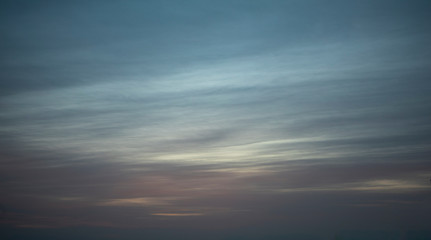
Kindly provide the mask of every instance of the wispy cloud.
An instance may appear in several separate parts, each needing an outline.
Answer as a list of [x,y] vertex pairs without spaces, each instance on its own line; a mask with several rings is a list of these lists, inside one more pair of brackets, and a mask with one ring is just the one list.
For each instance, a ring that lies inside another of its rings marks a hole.
[[106,200],[99,203],[96,205],[105,206],[141,206],[145,207],[150,206],[157,206],[170,205],[172,200],[176,200],[175,199],[163,197],[162,198],[148,197],[143,197],[139,198],[130,198],[116,199]]
[[191,1],[131,1],[126,4],[110,1],[64,3],[6,2],[0,10],[2,35],[0,67],[0,193],[7,218],[0,220],[3,224],[26,228],[89,226],[132,228],[162,228],[226,229],[258,226],[276,235],[288,228],[350,228],[360,226],[427,227],[422,222],[429,211],[429,191],[431,132],[429,117],[431,113],[429,42],[431,35],[427,25],[429,5],[426,1],[361,1],[353,2],[331,1]]
[[181,217],[196,216],[200,216],[204,214],[201,213],[153,213],[152,215],[156,216],[171,217]]

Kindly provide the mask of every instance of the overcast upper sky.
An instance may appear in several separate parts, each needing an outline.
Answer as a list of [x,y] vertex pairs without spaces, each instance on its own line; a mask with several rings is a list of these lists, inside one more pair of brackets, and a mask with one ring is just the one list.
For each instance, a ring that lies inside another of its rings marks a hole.
[[2,0],[0,4],[0,225],[8,239],[203,239],[410,239],[431,235],[430,221],[431,211],[431,26],[431,2],[427,0],[327,0],[213,1],[205,0],[163,1],[50,1]]

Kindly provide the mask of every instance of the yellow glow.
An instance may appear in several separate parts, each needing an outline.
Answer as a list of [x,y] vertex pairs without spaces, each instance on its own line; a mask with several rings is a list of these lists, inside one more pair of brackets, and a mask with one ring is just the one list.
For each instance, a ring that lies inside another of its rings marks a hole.
[[[288,156],[293,159],[309,158],[309,155],[313,155],[313,152],[307,152],[290,149],[280,152],[270,152],[264,151],[272,146],[276,147],[277,145],[284,144],[323,140],[325,138],[318,138],[313,138],[280,139],[275,140],[252,142],[238,145],[214,147],[212,148],[207,148],[203,151],[179,152],[165,153],[152,156],[152,159],[158,161],[169,161],[192,162],[199,162],[203,161],[210,162],[255,161],[264,159],[281,158],[285,158]],[[145,156],[140,157],[138,155],[135,159],[145,158]],[[331,157],[332,155],[328,153],[324,157]]]

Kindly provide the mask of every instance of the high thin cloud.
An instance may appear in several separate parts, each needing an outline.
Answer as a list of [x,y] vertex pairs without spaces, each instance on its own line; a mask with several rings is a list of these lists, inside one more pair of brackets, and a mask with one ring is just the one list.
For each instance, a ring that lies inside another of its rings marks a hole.
[[[431,35],[427,26],[429,3],[425,1],[324,1],[130,1],[126,3],[99,1],[75,3],[4,1],[1,8],[1,34],[0,89],[0,190],[3,213],[0,221],[13,236],[15,229],[52,229],[83,226],[128,229],[132,240],[143,235],[135,229],[145,229],[147,236],[163,236],[156,229],[167,230],[166,237],[177,231],[217,231],[231,238],[266,239],[270,236],[302,238],[294,232],[315,229],[317,239],[328,233],[350,229],[371,230],[416,229],[429,230],[424,217],[430,212],[429,195],[431,128],[429,117],[431,113],[429,42]],[[252,233],[261,228],[267,237]],[[96,231],[87,236],[102,236]]]

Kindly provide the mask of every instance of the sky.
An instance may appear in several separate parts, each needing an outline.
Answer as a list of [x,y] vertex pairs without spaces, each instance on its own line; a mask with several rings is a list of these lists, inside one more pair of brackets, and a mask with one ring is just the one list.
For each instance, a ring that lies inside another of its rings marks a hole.
[[431,2],[427,0],[266,0],[187,0],[101,1],[1,0],[0,6],[0,230],[7,239],[235,239],[425,239],[431,236],[431,81],[431,15]]

